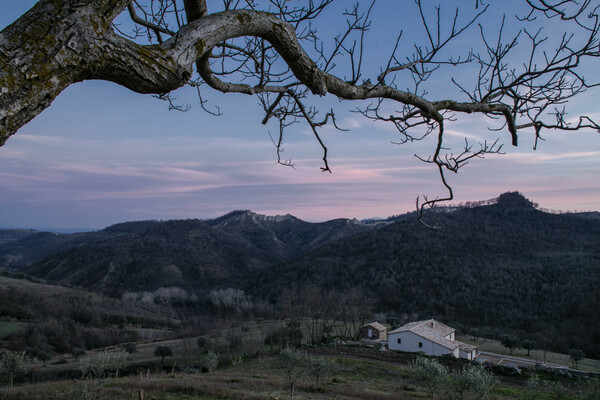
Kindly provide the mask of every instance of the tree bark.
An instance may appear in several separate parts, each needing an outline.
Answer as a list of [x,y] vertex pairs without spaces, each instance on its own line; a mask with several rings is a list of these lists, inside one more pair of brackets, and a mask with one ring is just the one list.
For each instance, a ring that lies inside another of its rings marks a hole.
[[59,1],[43,0],[0,33],[0,145],[4,144],[11,135],[50,105],[55,98],[69,85],[87,79],[102,79],[109,80],[143,93],[161,93],[177,87],[190,77],[177,68],[177,64],[156,46],[141,46],[117,36],[110,27],[111,22],[127,4],[126,0],[82,1],[71,0]]
[[205,0],[186,0],[187,12],[190,22],[160,45],[139,45],[116,34],[111,27],[112,20],[129,4],[131,0],[40,0],[33,8],[0,33],[0,145],[24,125],[44,110],[68,85],[85,80],[96,79],[111,81],[140,93],[165,94],[186,84],[192,75],[192,67],[198,61],[199,73],[209,85],[222,92],[232,91],[250,94],[269,91],[285,93],[289,88],[274,86],[251,86],[244,84],[223,82],[213,75],[206,60],[212,49],[225,40],[245,36],[261,37],[271,43],[298,80],[316,95],[331,93],[342,99],[385,98],[417,107],[423,115],[441,123],[444,119],[440,110],[504,114],[516,145],[516,128],[508,106],[500,104],[476,103],[461,103],[449,100],[431,102],[414,94],[381,84],[357,86],[320,70],[299,44],[294,27],[269,13],[247,10],[233,10],[207,15]]
[[[125,0],[74,1],[41,0],[30,10],[0,33],[0,146],[20,128],[45,109],[70,84],[89,79],[99,79],[112,81],[139,93],[163,94],[183,86],[191,77],[193,64],[223,40],[248,35],[260,36],[272,41],[300,80],[316,93],[325,94],[326,88],[322,74],[313,74],[317,67],[297,43],[293,28],[270,14],[243,10],[229,11],[200,18],[184,27],[170,39],[160,45],[142,46],[117,35],[111,28],[111,21],[130,3]],[[207,9],[198,6],[196,18],[203,15]]]

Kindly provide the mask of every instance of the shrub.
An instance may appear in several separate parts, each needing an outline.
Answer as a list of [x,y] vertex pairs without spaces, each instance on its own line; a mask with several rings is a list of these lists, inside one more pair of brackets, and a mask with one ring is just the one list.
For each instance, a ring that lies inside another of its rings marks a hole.
[[219,359],[217,354],[211,351],[209,351],[205,359],[204,363],[204,367],[206,367],[207,371],[211,371],[217,368],[219,364]]
[[31,361],[36,357],[40,350],[36,347],[28,347],[24,352],[24,356],[25,358],[30,360]]
[[585,381],[581,381],[579,384],[580,398],[582,400],[594,400],[600,398],[600,380],[597,378],[592,378]]
[[108,376],[111,370],[115,371],[115,376],[118,377],[119,371],[127,365],[128,358],[128,354],[124,351],[112,354],[106,351],[101,351],[93,361],[89,358],[84,358],[80,360],[79,368],[82,375],[82,379],[91,378],[103,378]]
[[197,340],[197,345],[202,352],[207,353],[209,349],[210,345],[210,341],[207,337],[203,336],[200,336]]
[[85,355],[86,353],[86,351],[82,348],[74,348],[73,350],[72,348],[71,355],[75,358],[76,362],[79,358],[80,357]]

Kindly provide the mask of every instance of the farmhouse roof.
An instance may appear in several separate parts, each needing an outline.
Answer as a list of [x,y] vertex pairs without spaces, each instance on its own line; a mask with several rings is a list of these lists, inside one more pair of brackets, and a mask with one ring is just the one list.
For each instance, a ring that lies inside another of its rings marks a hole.
[[395,333],[410,332],[429,340],[442,346],[452,350],[460,346],[461,342],[447,339],[445,337],[454,332],[455,329],[432,319],[429,320],[419,321],[406,324],[388,333],[389,336]]
[[412,331],[416,333],[423,331],[433,331],[446,336],[451,333],[455,331],[455,329],[448,326],[437,321],[433,319],[428,319],[430,320],[426,320],[408,323],[394,330],[389,333],[395,333],[407,331]]
[[364,327],[371,327],[379,331],[382,331],[387,329],[386,327],[376,321],[371,323],[370,323],[363,326]]

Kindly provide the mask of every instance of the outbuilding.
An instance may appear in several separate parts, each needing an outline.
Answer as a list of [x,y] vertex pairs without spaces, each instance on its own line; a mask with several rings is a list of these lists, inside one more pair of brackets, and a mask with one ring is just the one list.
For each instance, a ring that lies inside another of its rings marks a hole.
[[360,328],[359,335],[359,339],[377,340],[381,340],[385,341],[387,338],[387,328],[383,325],[376,321],[365,325]]

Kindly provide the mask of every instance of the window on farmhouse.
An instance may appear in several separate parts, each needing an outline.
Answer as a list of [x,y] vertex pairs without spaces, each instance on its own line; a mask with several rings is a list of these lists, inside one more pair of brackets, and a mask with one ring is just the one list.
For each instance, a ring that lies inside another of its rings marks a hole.
[[423,346],[422,342],[419,342],[418,345],[419,348],[422,348]]
[[401,344],[401,338],[398,338],[397,341],[398,344]]

